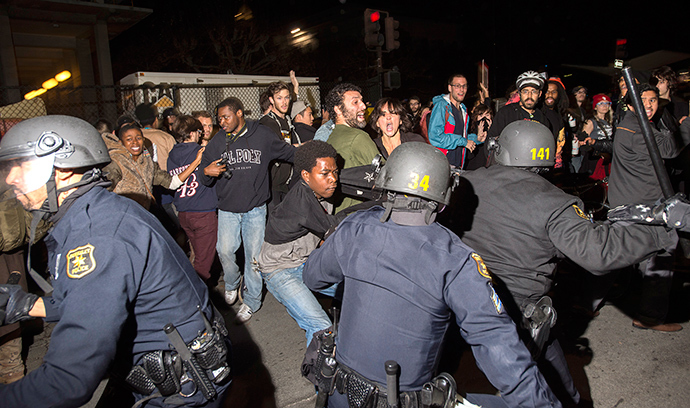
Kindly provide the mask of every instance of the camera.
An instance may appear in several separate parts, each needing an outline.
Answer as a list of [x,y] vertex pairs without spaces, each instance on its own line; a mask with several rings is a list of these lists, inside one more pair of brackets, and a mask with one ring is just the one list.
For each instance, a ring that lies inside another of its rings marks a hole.
[[228,158],[226,156],[225,158],[221,158],[221,160],[217,162],[217,166],[221,166],[225,165],[226,166],[226,170],[222,173],[222,177],[226,179],[227,180],[231,179],[233,175],[232,171],[228,168],[229,162]]

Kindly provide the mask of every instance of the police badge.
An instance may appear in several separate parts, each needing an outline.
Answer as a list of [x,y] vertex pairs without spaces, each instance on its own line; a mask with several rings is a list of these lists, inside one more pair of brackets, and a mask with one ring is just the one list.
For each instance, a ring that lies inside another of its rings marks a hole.
[[66,256],[66,268],[68,277],[75,279],[81,278],[92,272],[96,266],[96,262],[93,256],[94,247],[90,244],[81,246],[69,251]]

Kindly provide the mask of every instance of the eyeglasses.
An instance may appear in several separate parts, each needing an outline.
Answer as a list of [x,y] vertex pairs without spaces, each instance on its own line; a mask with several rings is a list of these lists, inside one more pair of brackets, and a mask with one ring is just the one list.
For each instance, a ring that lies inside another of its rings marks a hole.
[[536,89],[529,87],[522,89],[520,92],[521,95],[535,95],[539,94],[540,91]]
[[467,88],[467,84],[451,84],[450,86],[456,89],[465,89]]

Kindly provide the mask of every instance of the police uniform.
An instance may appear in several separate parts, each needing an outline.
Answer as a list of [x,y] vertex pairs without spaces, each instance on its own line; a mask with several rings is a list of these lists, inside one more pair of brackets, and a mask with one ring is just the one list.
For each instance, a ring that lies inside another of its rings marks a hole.
[[[386,385],[385,360],[396,360],[400,366],[400,391],[418,391],[435,373],[445,332],[454,313],[463,337],[472,348],[478,364],[509,406],[533,407],[560,406],[546,384],[526,348],[519,339],[514,325],[493,288],[490,276],[481,258],[447,229],[436,223],[425,226],[403,226],[389,220],[383,224],[380,220],[384,211],[380,206],[348,216],[322,247],[311,254],[305,266],[303,280],[311,290],[319,290],[344,280],[341,320],[338,327],[336,360],[371,381]],[[328,399],[329,407],[347,407],[347,396],[336,392]]]
[[[528,304],[534,304],[550,290],[553,282],[557,260],[567,257],[591,273],[598,275],[633,264],[676,242],[676,233],[663,228],[638,225],[604,224],[594,222],[580,209],[584,206],[579,199],[563,192],[541,176],[525,170],[498,165],[463,173],[464,180],[456,191],[458,197],[465,202],[476,193],[475,208],[462,208],[449,211],[447,216],[461,218],[454,221],[454,230],[461,235],[463,241],[481,255],[492,274],[499,282],[498,290],[505,302],[509,312],[517,322],[522,322],[522,312]],[[580,397],[571,377],[560,345],[554,340],[547,344],[544,356],[553,366],[570,396],[577,403]]]
[[[10,407],[79,406],[87,402],[111,367],[122,365],[128,368],[141,363],[142,357],[147,352],[172,349],[163,328],[167,323],[174,323],[185,342],[190,342],[205,330],[205,324],[199,309],[211,320],[213,312],[207,289],[180,248],[156,219],[135,202],[109,192],[97,185],[89,184],[78,189],[68,196],[53,219],[57,223],[45,239],[49,254],[48,263],[54,285],[53,296],[44,298],[47,321],[57,321],[43,364],[20,381],[0,388],[1,405]],[[170,397],[182,406],[206,406],[207,400],[197,391],[192,397],[182,398],[178,393]],[[150,400],[147,406],[161,406],[164,397]],[[182,392],[192,392],[194,384],[188,383],[182,386]],[[220,395],[227,385],[215,386]],[[143,395],[135,394],[137,400]]]
[[[453,230],[461,235],[462,240],[480,254],[493,274],[505,284],[519,306],[523,299],[537,300],[550,290],[558,260],[567,257],[588,271],[598,275],[633,264],[676,242],[676,233],[660,227],[637,225],[605,224],[592,222],[581,209],[583,205],[579,199],[564,192],[539,175],[520,169],[496,165],[488,168],[467,172],[461,176],[470,183],[461,183],[461,188],[455,192],[463,200],[476,194],[478,200],[474,210],[466,209],[449,213],[449,217],[464,217]],[[473,214],[473,220],[466,219]]]

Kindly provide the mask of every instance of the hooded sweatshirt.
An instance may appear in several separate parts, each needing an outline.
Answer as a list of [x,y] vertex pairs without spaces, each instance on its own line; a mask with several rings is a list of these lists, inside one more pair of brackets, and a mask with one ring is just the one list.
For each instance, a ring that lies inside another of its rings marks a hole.
[[[200,169],[200,178],[202,183],[209,187],[216,186],[217,206],[219,210],[236,213],[245,213],[266,203],[270,198],[269,171],[269,164],[275,160],[293,162],[295,147],[277,138],[271,130],[264,126],[260,126],[258,122],[246,120],[246,129],[241,130],[239,136],[227,135],[223,129],[209,142],[203,154]],[[228,178],[221,176],[217,178],[208,176],[203,173],[203,169],[219,158],[228,159],[227,170],[232,173],[232,177]]]

